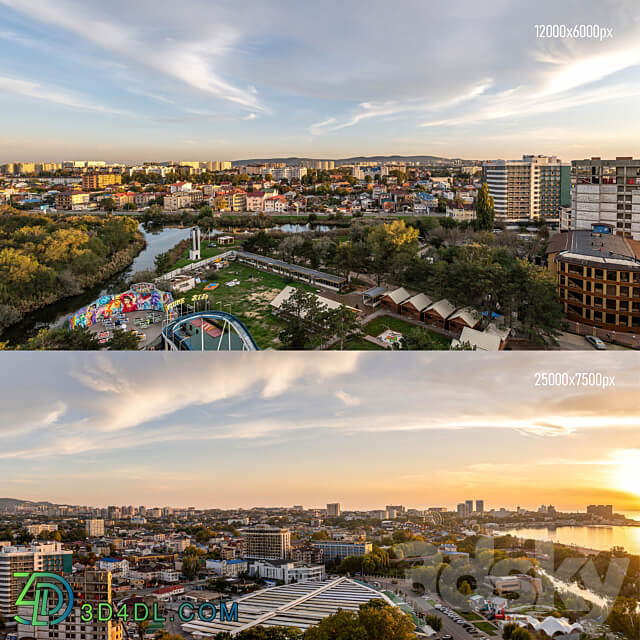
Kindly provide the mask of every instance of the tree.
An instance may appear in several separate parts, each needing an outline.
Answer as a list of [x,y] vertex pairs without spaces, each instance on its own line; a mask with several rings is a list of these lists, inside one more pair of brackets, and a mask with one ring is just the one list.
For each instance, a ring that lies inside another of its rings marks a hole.
[[300,288],[296,288],[289,298],[282,303],[279,312],[286,325],[279,335],[279,339],[285,348],[292,349],[304,349],[307,344],[316,341],[322,342],[326,336],[327,327],[325,306],[319,303],[317,296]]
[[344,349],[344,342],[346,338],[356,332],[360,326],[358,319],[355,313],[342,304],[339,308],[329,311],[328,315],[328,319],[330,327],[330,333],[336,337],[341,351]]
[[376,599],[360,606],[358,612],[340,610],[335,614],[323,619],[317,626],[308,628],[304,634],[304,640],[409,640],[415,638],[414,631],[415,625],[409,616],[396,607],[392,607],[380,600]]
[[320,531],[314,532],[311,537],[312,540],[329,540],[329,536],[326,530],[322,530]]
[[116,204],[114,199],[110,197],[101,200],[101,205],[103,209],[109,213],[116,209]]
[[111,350],[138,350],[140,341],[140,337],[133,331],[127,331],[120,329],[115,329],[111,338],[107,343],[108,348]]
[[435,614],[428,614],[425,619],[427,624],[437,633],[441,631],[442,625],[442,618]]
[[532,640],[531,634],[528,630],[521,627],[516,628],[511,634],[511,640]]
[[29,350],[97,350],[102,348],[96,335],[83,328],[75,328],[71,330],[63,328],[57,329],[41,329],[35,337],[30,338],[22,348]]
[[503,630],[503,639],[506,640],[511,640],[513,632],[520,627],[519,626],[519,625],[515,623],[508,623],[504,625]]
[[494,207],[494,198],[489,193],[488,184],[484,182],[478,193],[476,204],[476,217],[478,228],[482,230],[492,230],[495,216]]
[[199,566],[199,558],[197,555],[187,554],[185,553],[184,558],[183,556],[182,571],[183,575],[189,580],[195,579],[198,574]]
[[638,612],[638,602],[636,598],[632,597],[618,597],[613,606],[607,619],[607,623],[613,632],[621,634],[629,640],[637,639],[640,635],[640,612]]

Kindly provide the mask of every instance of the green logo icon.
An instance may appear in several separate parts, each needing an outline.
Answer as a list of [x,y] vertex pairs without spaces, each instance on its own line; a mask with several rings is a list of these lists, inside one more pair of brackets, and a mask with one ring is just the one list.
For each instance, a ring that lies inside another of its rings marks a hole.
[[[38,626],[55,625],[65,620],[70,614],[74,601],[73,592],[69,583],[62,577],[54,573],[42,572],[26,573],[16,572],[13,577],[20,578],[29,578],[16,601],[16,607],[25,606],[33,607],[30,621],[18,615],[14,616],[17,622],[24,625]],[[63,612],[52,620],[40,620],[39,615],[48,618],[56,615],[61,611]],[[29,594],[33,590],[31,598]]]

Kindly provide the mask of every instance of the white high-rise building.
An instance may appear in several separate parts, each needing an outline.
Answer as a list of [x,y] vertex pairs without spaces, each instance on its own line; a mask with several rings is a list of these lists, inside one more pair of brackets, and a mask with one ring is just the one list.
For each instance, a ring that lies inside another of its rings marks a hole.
[[87,537],[90,538],[100,537],[104,536],[105,529],[104,528],[104,519],[86,519],[85,522],[85,528],[87,533]]

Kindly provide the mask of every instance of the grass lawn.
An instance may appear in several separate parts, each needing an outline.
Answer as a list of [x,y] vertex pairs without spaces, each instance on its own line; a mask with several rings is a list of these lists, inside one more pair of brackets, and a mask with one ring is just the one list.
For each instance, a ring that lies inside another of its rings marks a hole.
[[[370,342],[359,336],[353,336],[344,341],[344,350],[348,350],[363,351],[367,350],[380,351],[384,351],[384,348]],[[330,348],[335,351],[340,349],[339,343]]]
[[476,622],[474,623],[477,628],[491,636],[497,635],[497,628],[489,623],[485,621],[486,622]]
[[[270,302],[288,283],[280,276],[258,270],[233,261],[228,267],[222,269],[209,281],[221,283],[214,291],[203,292],[206,282],[201,283],[194,289],[184,294],[185,301],[190,302],[192,295],[199,293],[209,293],[210,308],[230,312],[241,320],[247,327],[256,342],[261,349],[281,347],[278,336],[284,325],[271,313]],[[291,286],[302,288],[308,291],[315,290],[304,283],[290,282]],[[240,284],[229,288],[225,283],[238,278]]]
[[417,328],[430,334],[430,336],[442,344],[443,349],[447,349],[451,343],[449,339],[428,329],[414,325],[397,318],[389,316],[380,316],[363,326],[364,331],[369,335],[376,337],[387,329],[406,334],[409,330]]
[[456,610],[456,611],[460,616],[469,621],[482,621],[483,619],[481,616],[473,612],[464,612],[460,610]]

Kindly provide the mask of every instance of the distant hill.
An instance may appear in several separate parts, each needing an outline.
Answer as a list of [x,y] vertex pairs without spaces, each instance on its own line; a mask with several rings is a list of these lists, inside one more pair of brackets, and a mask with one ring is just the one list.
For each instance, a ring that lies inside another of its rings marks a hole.
[[52,505],[52,503],[45,501],[35,502],[27,500],[10,498],[0,498],[0,510],[4,510],[15,507],[19,506],[32,505]]
[[[400,162],[414,162],[440,164],[446,164],[455,159],[426,155],[409,156],[393,155],[387,156],[363,156],[335,159],[336,165],[349,164],[360,162]],[[307,161],[319,159],[333,159],[331,158],[316,158],[294,157],[274,158],[256,158],[232,161],[233,166],[249,164],[259,164],[269,162],[283,162],[289,165],[296,165],[303,161]]]

